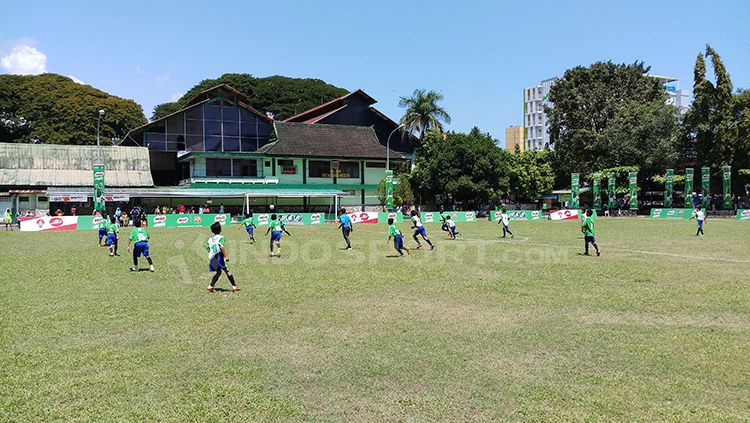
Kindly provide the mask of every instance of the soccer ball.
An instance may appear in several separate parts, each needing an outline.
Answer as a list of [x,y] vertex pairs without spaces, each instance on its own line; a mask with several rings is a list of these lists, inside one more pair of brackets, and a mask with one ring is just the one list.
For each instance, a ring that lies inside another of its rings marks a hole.
[[273,211],[275,210],[275,207],[272,203],[269,207],[270,210]]

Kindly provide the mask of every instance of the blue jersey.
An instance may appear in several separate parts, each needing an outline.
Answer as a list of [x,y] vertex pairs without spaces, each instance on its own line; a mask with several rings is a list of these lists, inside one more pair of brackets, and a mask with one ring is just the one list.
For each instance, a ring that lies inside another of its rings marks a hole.
[[352,224],[352,222],[350,216],[346,214],[342,214],[339,218],[341,224],[343,228],[351,228]]

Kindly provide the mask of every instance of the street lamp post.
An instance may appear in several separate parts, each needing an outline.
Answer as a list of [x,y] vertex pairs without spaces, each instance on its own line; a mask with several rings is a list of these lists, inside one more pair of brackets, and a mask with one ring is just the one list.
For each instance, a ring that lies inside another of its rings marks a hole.
[[388,139],[387,137],[387,142],[386,149],[387,147],[386,158],[386,170],[390,169],[389,165],[390,147],[389,148],[390,143],[390,139],[393,134],[394,133],[401,128],[405,126],[403,123],[398,126],[390,133]]
[[97,128],[97,145],[99,148],[100,144],[100,122],[101,118],[105,113],[106,112],[102,109],[100,109],[98,113]]

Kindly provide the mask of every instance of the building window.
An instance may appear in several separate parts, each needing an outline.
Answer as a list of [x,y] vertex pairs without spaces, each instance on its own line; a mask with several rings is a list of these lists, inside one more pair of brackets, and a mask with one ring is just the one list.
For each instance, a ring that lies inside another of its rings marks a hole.
[[39,196],[38,198],[38,202],[48,202],[48,197],[44,196]]
[[226,177],[231,176],[231,165],[232,167],[231,159],[224,159],[206,158],[206,177]]
[[349,162],[339,162],[337,176],[343,178],[360,178],[359,166],[359,162],[347,161]]
[[251,159],[234,159],[232,163],[233,169],[233,177],[257,177],[257,160]]
[[329,161],[310,160],[308,164],[308,177],[331,177],[331,162]]
[[384,162],[366,162],[365,166],[368,168],[378,168],[385,169],[385,167],[386,167]]

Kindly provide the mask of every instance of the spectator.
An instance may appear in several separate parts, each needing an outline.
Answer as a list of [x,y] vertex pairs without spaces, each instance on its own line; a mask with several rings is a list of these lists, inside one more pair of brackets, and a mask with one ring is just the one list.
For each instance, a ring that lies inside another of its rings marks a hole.
[[76,209],[73,205],[73,207],[71,207],[71,214],[72,216],[76,216]]
[[159,206],[156,206],[154,212],[154,214],[159,215],[157,214],[161,214],[161,210]]
[[218,213],[220,214],[224,214],[224,206],[222,203],[219,208],[219,212]]
[[163,206],[162,209],[162,214],[166,215],[167,213],[168,215],[168,210],[167,206]]

